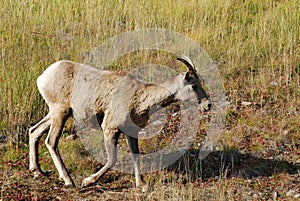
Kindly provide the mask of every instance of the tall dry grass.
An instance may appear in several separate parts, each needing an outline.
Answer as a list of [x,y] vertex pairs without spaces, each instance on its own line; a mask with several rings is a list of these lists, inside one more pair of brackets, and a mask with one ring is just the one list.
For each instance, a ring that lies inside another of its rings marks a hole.
[[[226,90],[232,103],[237,104],[241,101],[249,101],[267,105],[277,115],[273,116],[275,126],[284,125],[281,129],[285,129],[291,121],[297,122],[297,115],[286,117],[290,120],[284,123],[282,119],[289,113],[299,113],[300,79],[299,29],[300,19],[300,6],[297,0],[282,1],[236,0],[223,0],[183,1],[179,0],[153,1],[123,1],[119,0],[107,1],[96,1],[56,0],[47,2],[30,0],[18,1],[1,1],[0,6],[1,21],[0,26],[1,39],[0,44],[1,54],[0,95],[0,132],[2,140],[6,138],[10,142],[26,141],[26,132],[29,125],[39,120],[45,113],[47,109],[38,93],[35,81],[39,74],[50,64],[61,59],[68,59],[83,62],[83,53],[92,50],[108,38],[125,31],[146,28],[162,28],[179,32],[196,41],[205,48],[212,58],[220,63],[219,67],[224,79]],[[294,123],[292,131],[299,136],[299,124]],[[243,118],[234,120],[243,124]],[[254,118],[248,121],[256,121],[258,117]]]

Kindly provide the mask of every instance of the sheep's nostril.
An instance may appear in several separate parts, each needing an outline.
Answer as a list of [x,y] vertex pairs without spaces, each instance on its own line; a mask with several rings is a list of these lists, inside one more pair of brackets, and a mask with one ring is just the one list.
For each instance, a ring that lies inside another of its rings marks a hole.
[[208,110],[211,109],[212,105],[210,102],[207,104]]

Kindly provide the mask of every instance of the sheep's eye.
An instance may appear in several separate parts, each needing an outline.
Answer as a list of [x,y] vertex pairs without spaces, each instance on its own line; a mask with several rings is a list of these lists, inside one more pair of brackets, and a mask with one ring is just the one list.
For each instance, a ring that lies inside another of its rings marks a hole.
[[195,89],[193,90],[197,89],[197,85],[193,84],[191,85],[192,89]]

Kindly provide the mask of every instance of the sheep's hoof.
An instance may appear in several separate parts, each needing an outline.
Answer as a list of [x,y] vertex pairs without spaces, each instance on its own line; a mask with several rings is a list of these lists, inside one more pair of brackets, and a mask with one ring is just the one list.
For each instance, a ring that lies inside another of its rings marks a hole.
[[83,180],[81,186],[82,187],[87,187],[93,183],[93,182],[92,178],[88,177],[84,179]]
[[33,173],[33,177],[36,178],[43,176],[44,176],[47,174],[40,169],[38,168],[35,169],[31,169],[29,170]]
[[65,182],[64,187],[65,188],[72,188],[76,187],[73,180],[70,178],[64,179],[64,178],[60,176],[59,179],[60,181],[64,181]]
[[36,179],[40,177],[46,176],[45,175],[45,174],[38,172],[33,172],[33,178]]

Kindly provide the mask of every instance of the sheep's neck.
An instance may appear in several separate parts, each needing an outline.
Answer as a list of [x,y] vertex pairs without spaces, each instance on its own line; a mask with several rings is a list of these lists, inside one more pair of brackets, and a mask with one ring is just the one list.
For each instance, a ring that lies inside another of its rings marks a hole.
[[174,96],[174,94],[167,88],[162,86],[156,85],[147,85],[137,90],[134,96],[134,109],[136,114],[147,114],[153,109],[155,110],[168,105],[175,101]]

